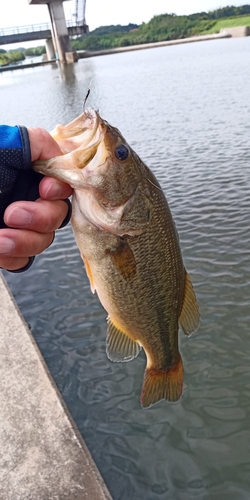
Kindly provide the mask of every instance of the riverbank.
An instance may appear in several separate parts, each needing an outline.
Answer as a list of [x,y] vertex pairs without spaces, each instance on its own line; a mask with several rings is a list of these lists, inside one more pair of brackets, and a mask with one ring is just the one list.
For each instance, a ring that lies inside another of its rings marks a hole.
[[[198,36],[168,41],[150,43],[137,45],[104,50],[100,51],[77,51],[77,59],[94,57],[99,56],[111,54],[115,54],[125,52],[141,50],[160,47],[176,45],[195,42],[206,41],[221,39],[226,38],[230,38],[232,35],[226,31],[218,34],[214,34]],[[0,72],[10,71],[23,69],[46,65],[47,64],[55,64],[58,62],[54,60],[52,61],[45,61],[9,66],[0,67]]]
[[74,500],[111,500],[111,497],[80,434],[76,428],[68,411],[55,385],[39,350],[27,325],[24,320],[0,271],[0,314],[1,318],[0,339],[0,431],[1,452],[0,457],[0,479],[1,489],[0,498],[6,500]]
[[0,72],[11,71],[29,68],[40,66],[43,66],[49,64],[56,64],[57,61],[55,60],[49,60],[51,61],[46,61],[32,62],[24,64],[19,64],[4,66],[0,66]]
[[223,33],[207,35],[204,35],[186,38],[167,41],[158,42],[143,44],[117,48],[113,49],[109,49],[100,51],[77,51],[78,58],[84,58],[93,57],[110,54],[116,54],[118,53],[153,48],[176,45],[195,42],[215,40],[220,39],[227,38],[231,38],[231,34],[225,31]]

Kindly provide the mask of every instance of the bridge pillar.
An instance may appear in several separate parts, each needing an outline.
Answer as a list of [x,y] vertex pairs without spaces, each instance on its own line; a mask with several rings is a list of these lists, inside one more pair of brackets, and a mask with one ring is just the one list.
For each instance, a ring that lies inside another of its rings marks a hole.
[[51,21],[52,29],[52,36],[54,44],[55,49],[57,53],[59,61],[62,62],[67,62],[65,54],[72,51],[70,44],[66,23],[62,1],[60,0],[55,0],[55,1],[48,3],[48,7]]
[[45,45],[47,57],[48,60],[51,60],[56,59],[56,55],[53,42],[51,38],[49,38],[48,40],[47,38]]
[[53,42],[57,57],[58,57],[59,61],[64,63],[71,62],[76,59],[74,57],[74,53],[71,47],[67,28],[63,6],[63,0],[28,0],[30,4],[47,4],[49,11],[51,22],[51,29]]

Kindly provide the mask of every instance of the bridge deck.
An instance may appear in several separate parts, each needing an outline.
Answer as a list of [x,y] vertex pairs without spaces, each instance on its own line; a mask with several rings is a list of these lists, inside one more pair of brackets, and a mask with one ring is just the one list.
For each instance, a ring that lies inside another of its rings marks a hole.
[[[0,29],[0,45],[12,43],[16,43],[29,41],[46,39],[52,37],[51,32],[50,23],[44,23],[43,24],[33,25],[21,26],[10,28]],[[88,33],[88,27],[86,24],[78,25],[74,25],[67,21],[67,25],[69,36],[75,36],[84,34]]]

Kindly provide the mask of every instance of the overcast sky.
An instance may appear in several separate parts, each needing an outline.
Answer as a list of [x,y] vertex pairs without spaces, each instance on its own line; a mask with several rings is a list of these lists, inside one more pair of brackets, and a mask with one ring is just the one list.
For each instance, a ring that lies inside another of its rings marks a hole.
[[[229,5],[239,6],[250,2],[239,0],[86,0],[86,20],[91,31],[100,25],[120,24],[125,25],[131,23],[141,24],[143,22],[147,22],[155,15],[166,13],[175,13],[178,15],[212,10]],[[0,28],[49,22],[48,10],[46,5],[29,5],[27,0],[0,0]],[[66,0],[64,4],[66,19],[74,19],[75,7],[76,0]],[[33,42],[33,46],[42,43],[41,42]]]

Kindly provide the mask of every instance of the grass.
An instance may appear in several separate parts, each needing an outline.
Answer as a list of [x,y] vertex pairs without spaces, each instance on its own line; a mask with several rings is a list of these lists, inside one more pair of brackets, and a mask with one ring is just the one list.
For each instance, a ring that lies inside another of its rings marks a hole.
[[215,23],[213,27],[201,34],[208,34],[219,33],[221,29],[225,28],[229,28],[241,26],[250,26],[250,16],[246,14],[246,16],[235,17],[224,19],[219,20]]

